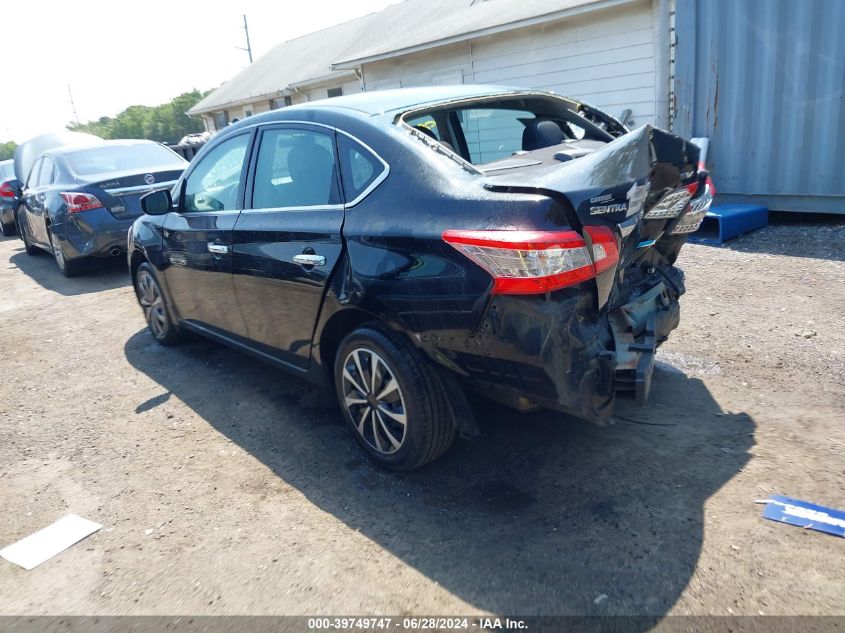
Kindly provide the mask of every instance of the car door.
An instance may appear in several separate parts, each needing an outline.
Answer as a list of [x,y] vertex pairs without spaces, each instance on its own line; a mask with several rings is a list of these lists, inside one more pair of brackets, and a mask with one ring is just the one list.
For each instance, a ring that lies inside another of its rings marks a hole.
[[247,182],[246,205],[235,226],[233,269],[235,289],[246,323],[249,338],[262,350],[296,367],[307,369],[313,332],[327,282],[342,252],[341,230],[344,217],[334,131],[318,125],[298,124],[277,124],[260,128],[253,151],[254,157]]
[[40,157],[34,164],[29,174],[23,191],[21,205],[19,212],[19,221],[23,226],[29,238],[33,243],[42,244],[46,243],[41,236],[44,232],[42,228],[44,224],[44,212],[43,208],[44,194],[39,191],[39,182],[41,167],[44,161],[44,157]]
[[165,278],[172,299],[180,318],[192,325],[221,334],[245,335],[245,327],[234,293],[232,278],[232,256],[233,230],[242,206],[244,177],[252,136],[251,130],[220,141],[192,166],[181,184],[175,210],[163,222],[163,255],[166,261]]
[[50,212],[55,210],[56,198],[53,186],[56,180],[57,170],[55,160],[46,154],[42,159],[35,195],[37,201],[38,217],[34,222],[35,238],[41,243],[49,245],[50,239],[48,226],[51,219]]

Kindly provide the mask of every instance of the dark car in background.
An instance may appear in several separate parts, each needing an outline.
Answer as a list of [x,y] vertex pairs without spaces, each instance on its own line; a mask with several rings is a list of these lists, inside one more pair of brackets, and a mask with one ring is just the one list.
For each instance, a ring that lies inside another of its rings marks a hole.
[[371,458],[384,467],[408,471],[432,460],[448,448],[456,432],[471,436],[479,432],[463,390],[470,388],[523,411],[545,406],[595,421],[610,416],[616,397],[644,401],[649,391],[656,348],[679,323],[679,297],[684,291],[683,273],[673,265],[688,233],[696,229],[711,201],[705,173],[698,171],[699,148],[681,138],[648,126],[629,132],[596,125],[602,113],[580,116],[584,105],[549,93],[478,86],[456,86],[368,93],[290,107],[251,117],[224,130],[205,146],[173,189],[142,198],[145,215],[136,220],[129,235],[128,253],[135,290],[153,336],[162,344],[175,344],[186,330],[208,336],[333,388],[350,429]]
[[188,163],[174,152],[155,142],[142,140],[101,140],[88,145],[59,146],[38,155],[28,172],[18,213],[18,225],[28,254],[36,254],[42,249],[52,253],[61,271],[67,276],[73,276],[82,271],[85,260],[92,257],[114,257],[125,253],[127,229],[141,213],[140,197],[149,192],[171,187]]
[[10,236],[15,234],[16,230],[15,217],[20,201],[20,185],[15,176],[14,165],[14,160],[7,160],[5,161],[0,161],[0,230],[3,236]]

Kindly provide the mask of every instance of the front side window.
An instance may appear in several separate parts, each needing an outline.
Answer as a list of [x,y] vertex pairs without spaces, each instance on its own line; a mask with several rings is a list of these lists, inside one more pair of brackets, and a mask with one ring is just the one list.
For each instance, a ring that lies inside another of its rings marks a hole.
[[250,138],[250,134],[241,134],[222,142],[205,155],[187,177],[185,187],[185,197],[182,209],[187,212],[198,211],[216,211],[233,210],[237,208],[238,194],[247,150]]
[[365,148],[352,139],[343,135],[339,135],[339,150],[341,161],[341,169],[345,199],[349,202],[353,201],[365,191],[382,173],[386,168],[384,164]]
[[340,197],[337,182],[337,173],[334,149],[333,135],[311,130],[270,128],[262,132],[256,165],[251,208],[256,209],[321,206],[340,204]]

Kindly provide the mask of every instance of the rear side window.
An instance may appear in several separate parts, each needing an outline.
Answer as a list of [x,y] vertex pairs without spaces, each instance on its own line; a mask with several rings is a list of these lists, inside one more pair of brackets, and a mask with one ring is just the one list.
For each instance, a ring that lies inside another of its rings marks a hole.
[[339,151],[341,159],[341,167],[344,195],[347,202],[353,201],[357,198],[383,173],[386,168],[384,164],[370,152],[356,141],[344,135],[339,135]]
[[237,209],[238,193],[250,136],[249,134],[241,134],[224,141],[209,151],[199,162],[186,179],[183,210],[188,212],[197,211],[220,211]]
[[334,147],[333,134],[324,133],[320,131],[288,128],[269,128],[262,132],[256,164],[251,209],[291,208],[334,205],[340,203],[337,168]]

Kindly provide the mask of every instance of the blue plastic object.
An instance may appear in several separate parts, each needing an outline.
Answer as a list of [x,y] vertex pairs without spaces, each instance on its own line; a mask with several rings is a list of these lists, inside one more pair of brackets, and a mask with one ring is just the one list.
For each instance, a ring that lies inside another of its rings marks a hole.
[[768,210],[766,206],[740,204],[727,204],[714,206],[708,211],[699,229],[689,237],[689,241],[709,245],[721,245],[725,242],[746,233],[765,227],[768,222]]

